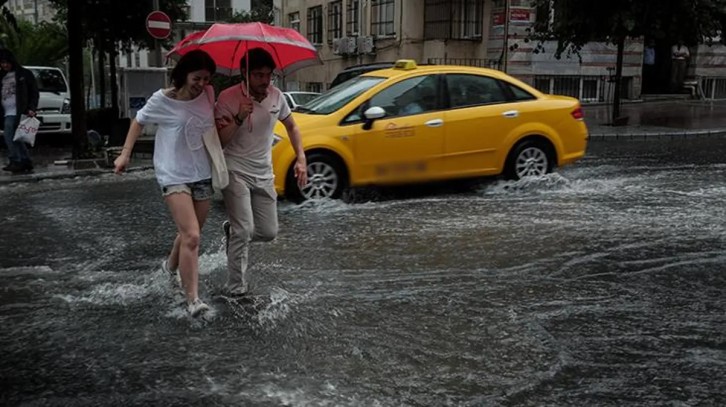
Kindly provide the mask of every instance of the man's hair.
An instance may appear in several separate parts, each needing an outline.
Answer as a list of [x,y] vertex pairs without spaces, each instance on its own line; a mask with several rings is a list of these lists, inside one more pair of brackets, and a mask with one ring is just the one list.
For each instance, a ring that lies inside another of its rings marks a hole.
[[[274,71],[277,67],[273,58],[269,52],[261,48],[253,48],[247,52],[247,54],[240,59],[240,70],[241,72],[247,69],[252,70],[262,68],[269,68]],[[247,66],[247,59],[249,56],[249,66]]]
[[11,64],[13,70],[19,67],[16,59],[13,53],[8,49],[4,48],[0,48],[0,62],[7,62]]
[[205,52],[201,50],[192,50],[181,57],[177,64],[173,69],[171,73],[172,83],[175,89],[179,89],[184,86],[188,73],[205,69],[211,74],[216,73],[216,65],[213,59]]

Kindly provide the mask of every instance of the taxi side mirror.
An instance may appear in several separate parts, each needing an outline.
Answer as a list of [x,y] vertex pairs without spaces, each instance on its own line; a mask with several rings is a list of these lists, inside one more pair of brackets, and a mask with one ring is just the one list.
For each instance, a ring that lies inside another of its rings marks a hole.
[[370,130],[374,121],[382,118],[386,116],[386,111],[382,108],[377,106],[373,106],[364,111],[364,115],[365,121],[364,119],[363,130]]

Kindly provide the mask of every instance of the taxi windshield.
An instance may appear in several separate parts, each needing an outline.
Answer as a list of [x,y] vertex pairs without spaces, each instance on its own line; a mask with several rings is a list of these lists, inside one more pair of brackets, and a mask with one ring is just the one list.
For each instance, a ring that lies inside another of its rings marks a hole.
[[312,100],[303,106],[297,108],[296,111],[303,113],[324,115],[332,113],[343,107],[360,95],[371,88],[383,81],[386,78],[371,76],[361,76],[352,79],[332,88],[325,93]]

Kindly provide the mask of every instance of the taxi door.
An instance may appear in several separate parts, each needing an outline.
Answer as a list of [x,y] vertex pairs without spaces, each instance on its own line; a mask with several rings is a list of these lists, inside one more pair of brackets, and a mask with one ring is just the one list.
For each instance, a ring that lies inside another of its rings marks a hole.
[[431,179],[441,172],[441,158],[443,153],[445,129],[444,124],[444,112],[438,109],[439,97],[439,75],[422,75],[400,81],[382,90],[370,99],[365,108],[380,107],[386,111],[386,116],[373,122],[369,129],[359,125],[353,139],[357,183],[369,184],[374,183],[390,183],[407,182]]
[[446,114],[445,159],[446,172],[451,175],[466,176],[484,175],[498,172],[498,164],[501,160],[501,155],[506,153],[503,144],[509,134],[522,123],[521,113],[518,109],[519,105],[508,100],[505,91],[497,79],[482,75],[462,74],[448,74],[445,81],[449,103],[449,109]]

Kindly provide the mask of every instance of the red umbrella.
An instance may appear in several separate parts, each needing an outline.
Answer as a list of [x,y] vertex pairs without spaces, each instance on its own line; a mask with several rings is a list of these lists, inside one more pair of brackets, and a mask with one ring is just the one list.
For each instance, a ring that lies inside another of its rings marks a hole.
[[295,30],[289,28],[270,26],[261,22],[232,24],[216,23],[205,31],[192,33],[182,40],[168,53],[167,57],[177,58],[194,49],[201,49],[208,53],[217,65],[217,72],[228,75],[234,75],[240,72],[239,62],[249,49],[262,48],[268,51],[275,61],[278,70],[284,75],[304,67],[323,64],[316,49],[305,37]]

